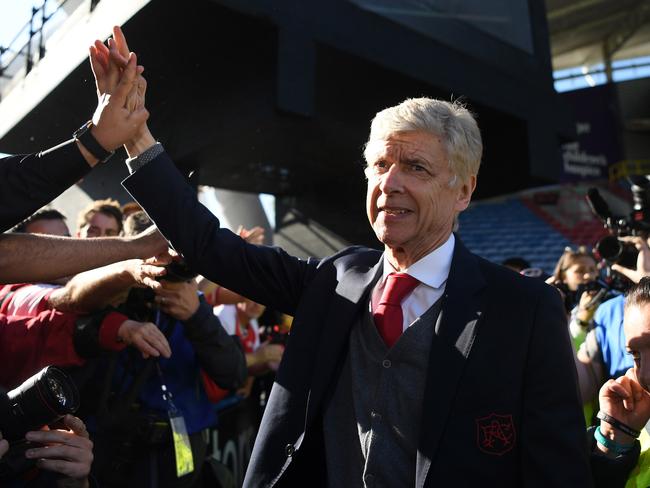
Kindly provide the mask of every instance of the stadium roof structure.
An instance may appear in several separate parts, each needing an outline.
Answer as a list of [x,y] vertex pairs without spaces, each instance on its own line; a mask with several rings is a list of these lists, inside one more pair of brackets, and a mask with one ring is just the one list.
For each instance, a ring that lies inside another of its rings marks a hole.
[[579,66],[591,66],[603,63],[607,67],[608,61],[646,56],[650,56],[650,0],[546,0],[547,20],[551,46],[553,70],[558,70]]

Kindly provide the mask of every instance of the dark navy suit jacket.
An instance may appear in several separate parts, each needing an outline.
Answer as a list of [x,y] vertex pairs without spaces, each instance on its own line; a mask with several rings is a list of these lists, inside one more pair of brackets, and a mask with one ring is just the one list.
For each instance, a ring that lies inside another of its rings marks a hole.
[[88,173],[91,169],[74,143],[70,143],[58,149],[45,153],[15,155],[0,159],[0,233],[5,231],[21,221],[52,200]]
[[[572,351],[559,293],[543,283],[514,273],[469,253],[457,239],[441,312],[431,346],[417,459],[416,486],[549,487],[591,487],[585,434]],[[278,248],[251,245],[219,226],[219,221],[203,206],[164,152],[124,181],[124,185],[193,268],[210,279],[256,301],[294,316],[293,326],[259,432],[245,480],[245,486],[325,486],[325,463],[322,436],[322,413],[327,407],[332,385],[337,381],[351,327],[367,305],[370,286],[381,267],[381,252],[356,246],[324,259],[299,260]]]

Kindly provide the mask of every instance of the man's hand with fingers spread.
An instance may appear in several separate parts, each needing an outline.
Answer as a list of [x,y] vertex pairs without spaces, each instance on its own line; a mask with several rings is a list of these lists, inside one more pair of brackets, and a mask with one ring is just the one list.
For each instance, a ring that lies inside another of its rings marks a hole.
[[137,348],[145,359],[151,357],[163,357],[167,358],[171,357],[171,350],[168,341],[164,335],[156,325],[150,322],[140,322],[132,320],[127,320],[120,325],[118,332],[118,336],[122,342]]
[[25,454],[27,458],[36,459],[39,468],[59,473],[66,477],[60,481],[60,486],[73,487],[83,487],[88,486],[88,476],[93,458],[92,448],[93,444],[90,440],[84,423],[79,419],[71,415],[66,415],[61,422],[62,430],[46,430],[34,431],[26,433],[26,440],[43,445],[28,449]]

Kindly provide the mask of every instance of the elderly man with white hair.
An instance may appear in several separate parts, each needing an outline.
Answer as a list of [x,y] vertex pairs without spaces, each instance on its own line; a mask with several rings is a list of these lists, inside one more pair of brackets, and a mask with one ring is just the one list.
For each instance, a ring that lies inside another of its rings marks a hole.
[[457,215],[468,206],[475,186],[482,152],[481,136],[472,114],[461,104],[423,98],[412,99],[376,114],[366,148],[367,217],[385,252],[359,247],[348,248],[328,258],[300,260],[277,248],[250,245],[219,225],[219,221],[199,203],[161,147],[148,134],[148,149],[129,162],[136,171],[123,183],[188,263],[207,278],[265,305],[296,317],[246,474],[245,486],[499,486],[590,486],[585,437],[571,349],[560,297],[553,289],[470,254],[452,232]]
[[[367,215],[384,252],[355,246],[323,259],[299,259],[276,247],[252,245],[221,226],[217,218],[197,201],[195,193],[144,125],[140,138],[128,147],[130,176],[123,183],[190,266],[210,280],[266,306],[295,317],[288,342],[264,415],[243,485],[248,486],[400,487],[404,486],[577,487],[591,486],[586,439],[573,359],[562,303],[556,291],[538,280],[529,279],[471,254],[453,233],[456,216],[468,207],[476,183],[482,152],[481,136],[474,117],[462,104],[420,97],[381,111],[374,118],[366,147]],[[113,48],[110,61],[119,64],[119,55]]]

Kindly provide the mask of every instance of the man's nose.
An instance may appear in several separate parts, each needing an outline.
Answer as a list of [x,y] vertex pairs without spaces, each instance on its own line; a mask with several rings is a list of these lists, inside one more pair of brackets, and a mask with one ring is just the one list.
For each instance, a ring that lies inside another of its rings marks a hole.
[[403,191],[403,175],[399,168],[398,164],[393,164],[382,176],[380,184],[380,190],[386,194]]

